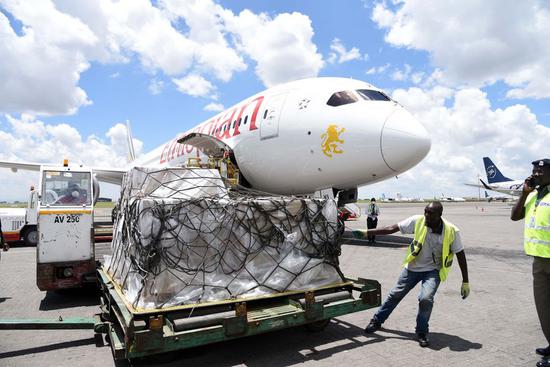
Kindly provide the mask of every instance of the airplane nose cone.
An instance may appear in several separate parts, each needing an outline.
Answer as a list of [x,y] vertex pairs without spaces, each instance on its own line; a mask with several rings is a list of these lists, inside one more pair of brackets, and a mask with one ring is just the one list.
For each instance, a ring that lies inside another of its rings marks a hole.
[[431,147],[431,140],[425,128],[406,110],[399,108],[391,114],[385,123],[382,131],[381,142],[382,155],[389,168],[397,172],[403,172],[411,168],[420,162],[428,153]]

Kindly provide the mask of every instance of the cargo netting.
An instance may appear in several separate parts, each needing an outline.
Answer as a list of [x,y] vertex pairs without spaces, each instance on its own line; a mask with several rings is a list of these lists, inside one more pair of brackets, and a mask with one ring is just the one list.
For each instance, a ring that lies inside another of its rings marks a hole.
[[106,258],[105,268],[121,288],[128,302],[135,307],[148,309],[246,298],[297,290],[305,290],[342,283],[344,278],[338,266],[340,251],[340,233],[337,218],[337,209],[335,200],[284,196],[271,196],[240,187],[227,188],[217,170],[174,168],[167,169],[135,168],[124,177],[114,228],[111,257]]

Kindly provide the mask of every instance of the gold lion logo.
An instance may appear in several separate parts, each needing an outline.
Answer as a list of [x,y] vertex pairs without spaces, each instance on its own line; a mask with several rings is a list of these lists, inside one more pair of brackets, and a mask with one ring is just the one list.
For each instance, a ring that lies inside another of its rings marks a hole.
[[322,147],[323,154],[331,158],[334,156],[331,154],[340,154],[344,152],[339,149],[338,144],[342,144],[345,142],[339,137],[345,130],[345,128],[338,129],[338,125],[332,124],[327,127],[326,132],[321,135],[322,141],[321,147]]

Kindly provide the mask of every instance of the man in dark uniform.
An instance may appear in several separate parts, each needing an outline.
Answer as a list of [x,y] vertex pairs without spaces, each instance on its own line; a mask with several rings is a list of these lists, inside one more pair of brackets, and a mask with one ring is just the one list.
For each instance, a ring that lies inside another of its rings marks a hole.
[[[374,229],[377,227],[379,211],[375,198],[371,198],[371,201],[367,209],[367,228],[370,229]],[[375,241],[375,235],[371,234],[368,234],[367,238],[369,243],[374,243]]]
[[550,185],[550,159],[540,159],[533,162],[532,175],[525,180],[521,196],[513,208],[511,214],[511,220],[517,221],[525,218],[524,241],[524,249],[526,254],[533,257],[533,264],[532,269],[534,298],[537,311],[543,333],[549,345],[544,348],[537,348],[535,352],[543,357],[537,364],[537,367],[550,367],[550,195],[549,191]]

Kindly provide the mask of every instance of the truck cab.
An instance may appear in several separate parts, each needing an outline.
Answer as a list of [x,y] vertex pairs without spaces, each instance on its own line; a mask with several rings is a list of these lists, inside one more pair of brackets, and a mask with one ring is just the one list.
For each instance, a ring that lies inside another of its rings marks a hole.
[[95,258],[93,234],[93,221],[94,199],[98,194],[98,189],[94,190],[93,173],[90,168],[80,167],[70,167],[66,163],[62,167],[46,166],[41,167],[37,222],[39,235],[37,247],[37,285],[40,290],[51,290],[80,287],[87,281],[94,278],[95,270]]
[[28,202],[26,208],[0,208],[0,217],[4,238],[8,242],[12,242],[23,241],[26,246],[36,246],[38,241],[37,222],[37,215],[38,193],[34,190],[34,186],[31,186]]

